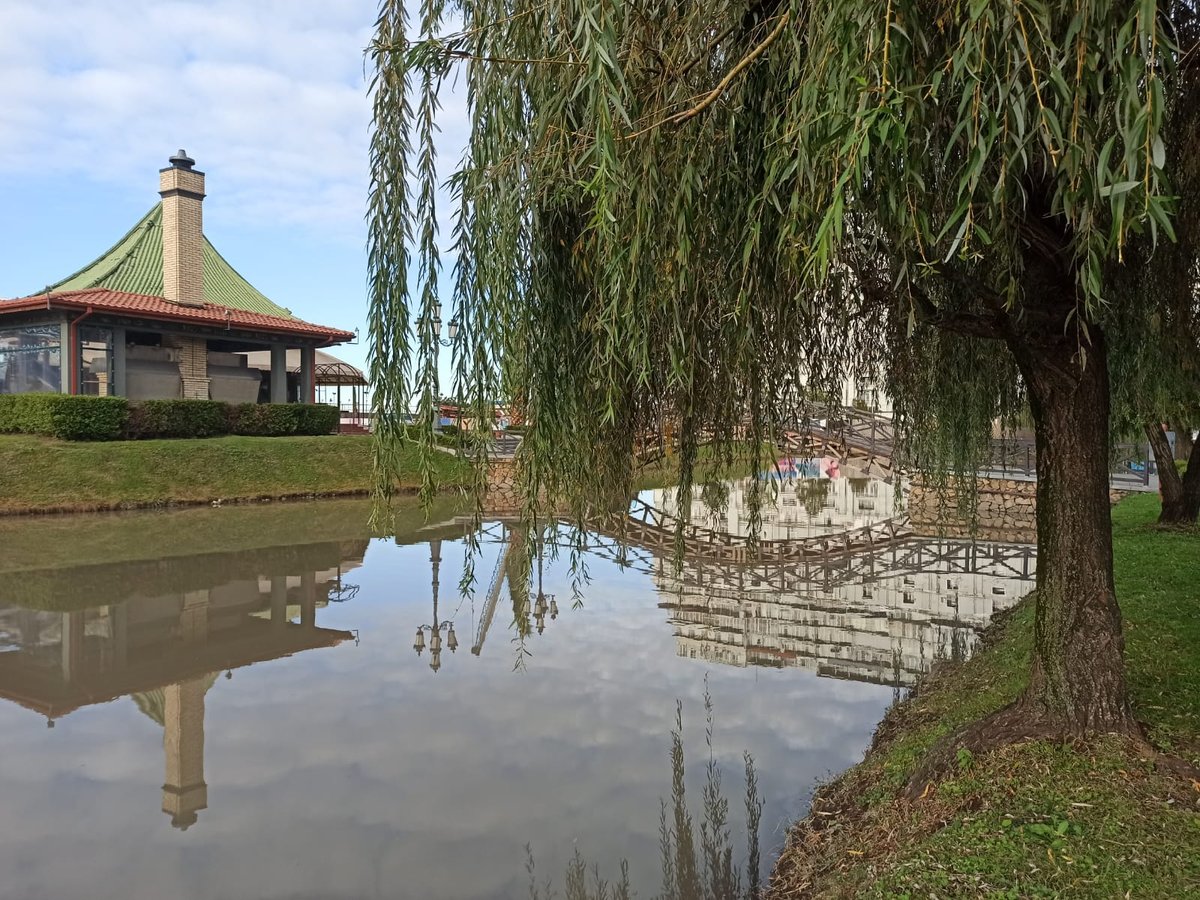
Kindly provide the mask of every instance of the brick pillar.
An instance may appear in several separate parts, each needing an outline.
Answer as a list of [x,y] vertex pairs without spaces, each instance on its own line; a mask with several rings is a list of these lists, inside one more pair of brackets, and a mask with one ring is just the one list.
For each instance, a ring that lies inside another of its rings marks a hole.
[[170,166],[160,171],[160,195],[162,199],[162,254],[164,297],[168,300],[185,306],[200,306],[204,305],[202,208],[205,186],[204,173],[193,169],[194,161],[182,150],[170,158]]
[[210,603],[210,597],[209,590],[201,590],[183,593],[183,603],[180,615],[180,638],[184,643],[193,644],[206,643],[208,636],[208,615]]
[[210,382],[207,376],[207,360],[208,350],[207,339],[174,335],[164,337],[163,344],[180,351],[179,367],[182,384],[182,398],[209,400],[209,388]]

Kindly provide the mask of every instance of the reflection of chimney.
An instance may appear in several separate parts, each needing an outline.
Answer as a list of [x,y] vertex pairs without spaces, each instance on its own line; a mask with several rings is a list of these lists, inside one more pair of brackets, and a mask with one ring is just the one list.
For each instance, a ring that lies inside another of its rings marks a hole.
[[195,163],[182,149],[168,160],[172,165],[160,171],[160,194],[162,198],[162,254],[164,297],[169,301],[188,306],[200,306],[204,304],[202,206],[205,184],[204,173],[193,169]]
[[172,817],[171,822],[174,827],[185,830],[197,821],[197,812],[207,808],[207,789],[204,779],[204,727],[206,682],[203,677],[165,688],[164,725],[165,782],[162,791],[162,810]]

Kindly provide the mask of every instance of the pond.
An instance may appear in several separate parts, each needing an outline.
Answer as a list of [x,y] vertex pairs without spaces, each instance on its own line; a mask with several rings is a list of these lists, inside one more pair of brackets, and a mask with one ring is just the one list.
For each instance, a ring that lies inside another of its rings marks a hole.
[[[711,747],[734,812],[735,855],[741,852],[743,752],[753,755],[764,805],[761,835],[765,871],[817,782],[858,761],[887,705],[934,659],[968,653],[987,618],[1029,589],[1033,575],[1031,548],[905,537],[869,554],[817,556],[785,567],[688,562],[680,569],[645,547],[621,552],[611,539],[591,535],[579,597],[568,553],[545,558],[528,591],[515,576],[525,544],[501,521],[484,528],[473,594],[462,596],[465,526],[452,506],[436,504],[427,522],[414,506],[401,508],[393,535],[371,534],[365,501],[315,503],[0,521],[0,731],[4,763],[0,770],[0,898],[528,897],[527,845],[540,883],[550,878],[561,897],[564,868],[576,850],[612,879],[625,859],[639,897],[659,890],[659,802],[671,793],[670,734],[682,703],[688,791],[698,817],[706,762],[704,694],[711,695],[715,721]],[[826,500],[775,509],[801,531],[824,519]],[[846,493],[856,504],[871,488]]]

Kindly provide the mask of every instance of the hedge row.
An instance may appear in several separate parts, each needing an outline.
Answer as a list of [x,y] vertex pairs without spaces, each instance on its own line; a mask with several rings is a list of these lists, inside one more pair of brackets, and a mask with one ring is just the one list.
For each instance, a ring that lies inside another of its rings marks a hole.
[[50,436],[72,441],[174,438],[200,438],[231,434],[260,436],[319,435],[334,433],[338,427],[339,413],[336,408],[322,404],[248,404],[232,405],[217,401],[195,400],[153,400],[131,405],[125,398],[80,396],[56,394],[23,394],[19,395],[0,395],[0,433],[20,433]]
[[122,437],[128,416],[128,402],[121,398],[92,397],[52,394],[23,394],[19,395],[0,395],[0,433],[22,433],[52,436],[67,440],[116,440]]

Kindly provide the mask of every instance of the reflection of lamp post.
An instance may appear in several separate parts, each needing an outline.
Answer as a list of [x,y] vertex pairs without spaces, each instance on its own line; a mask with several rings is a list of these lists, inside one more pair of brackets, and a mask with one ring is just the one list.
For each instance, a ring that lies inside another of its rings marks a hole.
[[413,647],[419,657],[425,647],[425,629],[429,630],[430,667],[435,673],[441,668],[442,630],[447,630],[446,645],[452,653],[456,651],[458,644],[452,621],[439,622],[438,610],[439,569],[441,560],[440,551],[441,540],[430,541],[432,577],[433,624],[418,626]]
[[542,570],[543,558],[543,550],[539,538],[538,557],[538,584],[536,594],[531,594],[530,599],[533,603],[534,618],[536,622],[536,628],[539,635],[543,633],[545,628],[545,618],[548,612],[552,620],[556,620],[559,610],[554,594],[544,594],[543,589],[543,574]]

